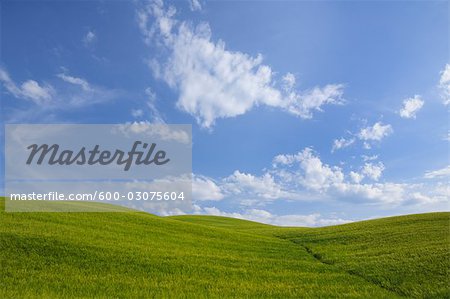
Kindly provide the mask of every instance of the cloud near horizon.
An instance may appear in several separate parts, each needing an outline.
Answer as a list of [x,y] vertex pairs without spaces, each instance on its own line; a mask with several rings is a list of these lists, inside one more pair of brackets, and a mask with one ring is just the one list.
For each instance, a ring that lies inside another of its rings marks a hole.
[[[231,199],[240,201],[243,206],[254,206],[256,202],[260,206],[279,200],[290,201],[337,201],[393,207],[401,205],[420,205],[445,201],[447,197],[446,189],[441,186],[401,183],[381,181],[385,167],[383,163],[366,161],[361,167],[347,172],[342,167],[325,164],[311,148],[306,148],[296,154],[278,155],[274,157],[272,167],[259,176],[237,170],[232,174],[220,180],[215,181],[203,176],[193,185],[194,201],[221,200]],[[426,177],[448,175],[448,168],[434,173],[427,174]],[[210,190],[214,196],[205,196],[205,190]],[[201,194],[197,199],[195,194]]]
[[262,209],[246,209],[241,212],[225,212],[216,207],[201,207],[199,205],[194,206],[195,214],[229,217],[253,221],[266,224],[282,226],[314,227],[342,224],[353,222],[352,220],[339,218],[340,217],[325,217],[319,213],[308,214],[306,215],[296,214],[278,215]]

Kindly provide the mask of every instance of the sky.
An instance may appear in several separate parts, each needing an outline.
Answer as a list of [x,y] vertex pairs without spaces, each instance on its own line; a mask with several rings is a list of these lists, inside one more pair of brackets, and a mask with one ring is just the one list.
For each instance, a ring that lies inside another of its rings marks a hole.
[[449,45],[449,3],[445,1],[178,1],[7,1],[1,1],[1,58],[0,67],[2,126],[6,123],[148,123],[193,124],[193,207],[190,211],[166,210],[161,215],[184,214],[201,214],[230,216],[278,225],[321,226],[394,215],[449,210],[450,186],[449,139],[450,76]]

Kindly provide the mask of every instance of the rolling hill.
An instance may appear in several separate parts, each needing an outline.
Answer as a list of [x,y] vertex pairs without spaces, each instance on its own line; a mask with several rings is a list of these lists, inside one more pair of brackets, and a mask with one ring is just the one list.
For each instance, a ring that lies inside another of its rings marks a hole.
[[404,297],[427,298],[446,298],[449,294],[450,239],[449,226],[450,213],[435,213],[387,218],[324,228],[283,228],[236,219],[210,216],[192,216],[160,217],[141,212],[131,211],[116,213],[4,213],[4,200],[0,200],[0,298],[201,298],[220,297],[249,298],[391,298]]

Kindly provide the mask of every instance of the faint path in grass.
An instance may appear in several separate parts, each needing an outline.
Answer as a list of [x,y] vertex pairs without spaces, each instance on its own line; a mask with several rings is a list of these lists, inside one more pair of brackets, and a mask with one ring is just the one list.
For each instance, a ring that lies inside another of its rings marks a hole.
[[373,284],[398,296],[403,297],[409,297],[403,293],[399,291],[382,285],[379,281],[371,279],[355,271],[342,269],[341,267],[336,266],[333,262],[329,261],[323,259],[322,255],[320,253],[316,253],[309,247],[307,245],[301,244],[294,240],[290,240],[289,238],[284,238],[281,236],[276,236],[281,239],[288,240],[291,242],[304,248],[308,254],[310,254],[314,259],[323,264],[330,266],[336,267],[337,269],[346,273],[349,275],[354,276],[361,278],[367,282]]

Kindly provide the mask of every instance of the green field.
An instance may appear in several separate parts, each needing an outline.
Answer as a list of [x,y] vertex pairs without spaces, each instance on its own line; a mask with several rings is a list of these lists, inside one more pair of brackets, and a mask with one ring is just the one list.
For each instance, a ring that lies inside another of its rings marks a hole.
[[2,252],[0,260],[0,298],[198,298],[221,297],[248,298],[392,298],[403,297],[426,298],[448,298],[450,294],[449,278],[450,260],[450,213],[435,213],[388,218],[322,228],[283,228],[230,218],[207,216],[160,217],[140,212],[104,213],[4,213],[4,200],[0,200],[0,245]]

